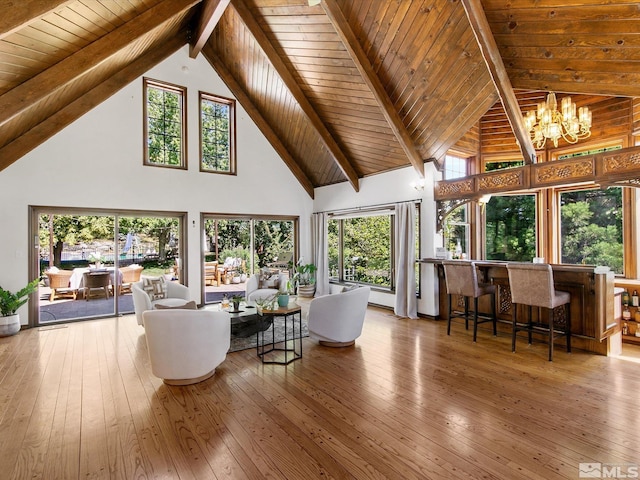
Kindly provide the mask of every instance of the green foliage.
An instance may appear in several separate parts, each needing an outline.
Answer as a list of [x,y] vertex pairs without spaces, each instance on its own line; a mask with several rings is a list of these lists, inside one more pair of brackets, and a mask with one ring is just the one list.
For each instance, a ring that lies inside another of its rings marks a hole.
[[[329,267],[332,272],[337,272],[339,266],[340,244],[340,234],[343,238],[342,249],[343,266],[346,271],[344,280],[354,281],[387,287],[391,287],[391,215],[386,215],[341,219],[328,221]],[[335,278],[336,274],[331,274]]]
[[28,296],[37,290],[40,279],[36,279],[17,292],[13,293],[0,287],[0,312],[1,316],[7,316],[14,315],[17,310],[28,301]]
[[513,196],[493,196],[486,206],[486,253],[487,259],[494,259],[514,261],[530,261],[536,256],[535,217],[535,197],[531,195],[517,195]]
[[317,267],[313,264],[302,264],[296,266],[296,270],[293,278],[295,283],[298,285],[310,285],[315,283],[315,272],[317,271]]
[[617,273],[623,273],[622,202],[622,188],[610,188],[605,190],[591,190],[563,193],[561,197],[561,220],[562,262],[572,264],[606,265]]
[[177,166],[182,165],[182,96],[179,92],[148,86],[147,91],[147,120],[148,130],[147,135],[149,162],[155,164]]
[[201,101],[201,121],[202,143],[202,167],[207,170],[226,172],[231,172],[230,137],[230,106],[203,98]]
[[[251,242],[251,225],[253,221],[255,268],[261,268],[287,252],[294,252],[294,236],[293,221],[287,220],[223,220],[207,219],[205,223],[205,233],[209,250],[213,255],[208,255],[206,260],[214,260],[223,261],[227,256],[243,258],[250,266],[251,254],[250,248]],[[217,246],[218,256],[214,255]]]

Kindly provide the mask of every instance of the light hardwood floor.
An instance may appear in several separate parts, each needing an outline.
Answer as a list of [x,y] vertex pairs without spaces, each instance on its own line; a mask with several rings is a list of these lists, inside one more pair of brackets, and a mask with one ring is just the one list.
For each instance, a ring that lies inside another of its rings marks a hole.
[[576,479],[580,462],[640,463],[640,357],[609,358],[576,351],[568,356],[560,341],[552,363],[546,362],[547,350],[542,342],[527,348],[524,338],[513,355],[507,336],[493,337],[483,329],[475,345],[460,323],[453,326],[450,338],[442,321],[398,319],[384,309],[369,308],[362,337],[349,349],[329,349],[305,339],[303,358],[289,366],[261,365],[253,350],[229,354],[212,379],[190,387],[169,387],[150,374],[143,330],[131,316],[22,331],[17,337],[0,338],[0,478],[82,479],[86,478],[275,479],[353,478],[426,479]]

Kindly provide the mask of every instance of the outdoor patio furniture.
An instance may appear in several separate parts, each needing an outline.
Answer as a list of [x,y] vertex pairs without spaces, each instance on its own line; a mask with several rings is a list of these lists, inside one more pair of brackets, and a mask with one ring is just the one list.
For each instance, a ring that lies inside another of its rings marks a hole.
[[281,272],[279,273],[271,274],[269,278],[265,278],[265,274],[254,274],[246,281],[246,287],[245,298],[249,301],[255,301],[259,299],[266,299],[275,295],[279,291],[284,289],[289,279],[289,276],[287,272]]
[[92,295],[92,290],[101,289],[104,293],[105,299],[109,299],[109,289],[111,282],[111,275],[109,271],[98,271],[94,272],[88,272],[84,273],[83,284],[85,300],[89,300]]
[[70,287],[70,279],[73,272],[68,270],[62,270],[57,269],[44,272],[48,278],[51,291],[50,294],[49,301],[53,302],[57,298],[72,298],[75,300],[77,296],[77,290]]
[[130,293],[132,284],[139,281],[142,272],[144,267],[137,265],[131,265],[119,268],[121,275],[121,283],[119,289],[119,294]]
[[205,281],[205,285],[220,286],[221,282],[221,277],[222,271],[219,267],[217,261],[209,261],[205,263],[204,267]]

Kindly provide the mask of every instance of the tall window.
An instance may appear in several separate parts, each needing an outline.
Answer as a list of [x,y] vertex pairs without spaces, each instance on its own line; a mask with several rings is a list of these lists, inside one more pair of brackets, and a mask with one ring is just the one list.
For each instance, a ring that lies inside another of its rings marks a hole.
[[145,105],[144,119],[145,123],[145,165],[186,168],[186,155],[185,146],[186,132],[185,109],[186,88],[162,83],[145,78],[144,83]]
[[225,173],[235,174],[235,104],[234,100],[223,98],[200,92],[200,121],[201,157],[200,170],[208,172]]
[[[366,214],[335,216],[328,221],[329,268],[330,280],[335,281],[360,283],[388,289],[394,289],[395,251],[392,239],[395,225],[395,214],[393,210],[380,210]],[[419,245],[419,209],[416,205],[416,258],[420,258]],[[420,280],[418,275],[415,280]]]
[[485,206],[486,218],[485,228],[486,242],[486,259],[491,260],[526,261],[531,261],[536,255],[536,235],[535,196],[531,194],[524,195],[500,196],[493,196]]
[[596,189],[560,192],[561,221],[561,263],[577,264],[602,265],[610,267],[615,273],[620,274],[624,273],[623,242],[623,228],[622,187],[612,187],[604,190]]
[[[468,204],[459,206],[455,209],[446,217],[443,230],[444,240],[444,246],[449,252],[453,252],[470,253],[470,226],[468,218]],[[464,177],[467,175],[467,159],[451,155],[445,156],[445,165],[444,176],[446,180]]]
[[446,155],[445,159],[444,168],[444,179],[447,180],[459,178],[463,177],[467,175],[467,159],[451,155]]

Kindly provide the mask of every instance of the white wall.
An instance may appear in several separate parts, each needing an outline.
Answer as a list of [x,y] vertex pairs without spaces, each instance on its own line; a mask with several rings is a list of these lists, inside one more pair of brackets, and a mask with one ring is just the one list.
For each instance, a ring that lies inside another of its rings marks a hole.
[[[382,204],[394,203],[412,200],[421,199],[421,251],[422,257],[435,257],[435,246],[441,246],[442,242],[441,236],[435,233],[435,221],[436,213],[433,195],[435,178],[439,178],[440,174],[435,169],[432,163],[426,163],[425,168],[425,186],[423,191],[418,192],[410,184],[419,177],[412,167],[396,170],[388,173],[367,177],[360,180],[360,191],[356,193],[349,183],[343,183],[315,189],[314,212],[330,211]],[[418,302],[418,313],[429,315],[438,315],[438,284],[433,265],[421,265],[422,295]],[[394,294],[372,291],[370,301],[377,304],[392,307],[396,304]]]
[[[188,281],[192,298],[200,299],[200,212],[209,212],[294,215],[300,216],[300,253],[310,259],[309,223],[313,202],[246,113],[237,102],[236,129],[238,176],[199,173],[198,92],[202,91],[232,98],[232,94],[203,57],[188,58],[188,46],[184,48],[145,74],[151,78],[187,87],[188,171],[143,166],[143,95],[142,78],[138,79],[0,173],[0,223],[2,231],[0,243],[0,286],[16,291],[28,282],[28,248],[32,248],[33,240],[28,239],[28,205],[188,212]],[[21,322],[27,324],[26,307],[22,307]]]

